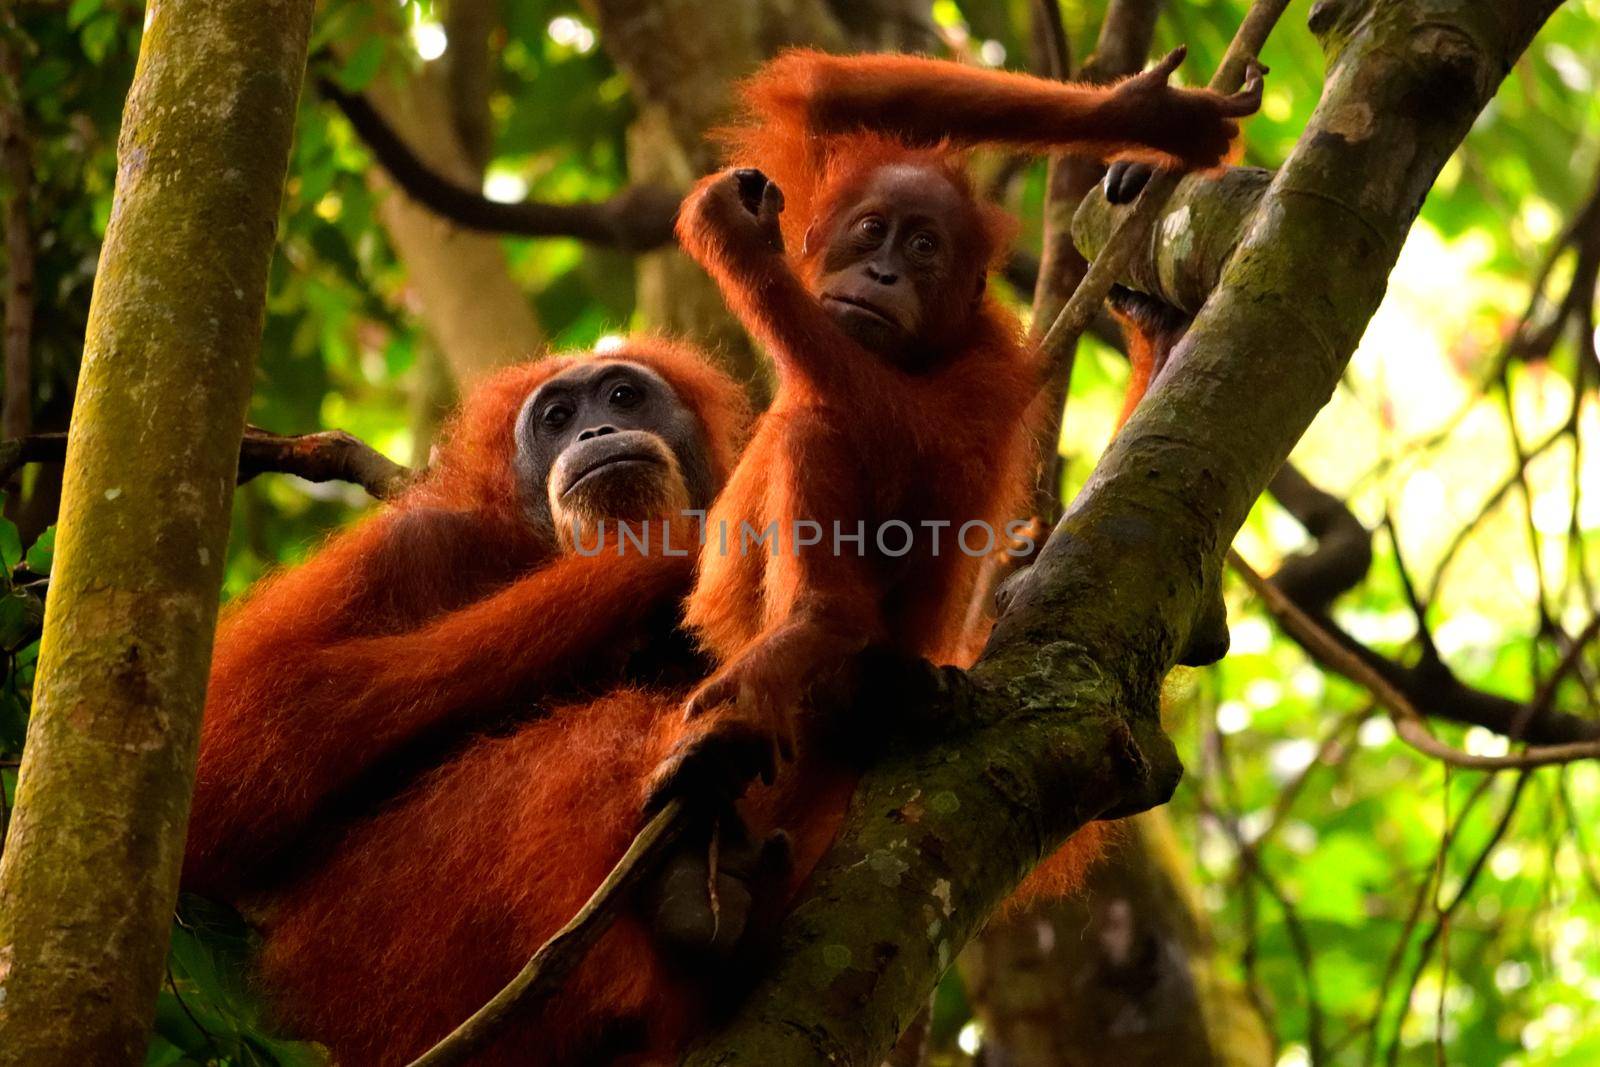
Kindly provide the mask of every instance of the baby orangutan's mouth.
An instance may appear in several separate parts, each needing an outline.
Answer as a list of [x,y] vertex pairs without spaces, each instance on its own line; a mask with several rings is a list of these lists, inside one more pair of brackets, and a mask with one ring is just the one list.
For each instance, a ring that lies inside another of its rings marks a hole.
[[823,302],[832,306],[836,309],[844,309],[848,313],[860,313],[868,315],[897,330],[901,328],[899,321],[891,313],[879,306],[860,298],[838,294],[828,294],[823,297]]

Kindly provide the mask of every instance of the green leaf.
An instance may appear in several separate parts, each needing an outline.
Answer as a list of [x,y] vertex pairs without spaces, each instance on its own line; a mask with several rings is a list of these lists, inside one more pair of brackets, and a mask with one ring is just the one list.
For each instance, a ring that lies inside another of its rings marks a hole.
[[385,52],[385,43],[382,38],[374,36],[364,40],[352,52],[336,76],[340,86],[349,92],[361,92],[372,82],[381,68]]
[[0,561],[8,572],[12,569],[22,560],[23,556],[19,533],[15,525],[8,519],[0,518]]
[[28,716],[27,711],[21,700],[7,687],[0,689],[0,753],[14,757],[20,754],[24,745]]
[[88,19],[101,11],[102,5],[102,0],[74,0],[68,11],[67,18],[67,24],[69,28],[76,29],[82,26]]
[[52,565],[56,527],[52,525],[43,531],[28,550],[25,557],[29,569],[40,575],[48,575]]
[[92,18],[82,29],[80,35],[81,43],[86,56],[96,65],[102,64],[110,53],[111,49],[119,30],[118,20],[113,14],[101,13]]
[[8,650],[22,643],[27,636],[30,628],[28,606],[25,597],[13,594],[0,596],[0,646]]

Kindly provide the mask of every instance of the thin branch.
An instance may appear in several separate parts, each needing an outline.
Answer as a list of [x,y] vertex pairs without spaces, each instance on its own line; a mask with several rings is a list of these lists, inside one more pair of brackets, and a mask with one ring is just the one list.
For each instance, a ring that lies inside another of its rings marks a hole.
[[1436,653],[1408,666],[1367,648],[1329,618],[1327,612],[1334,599],[1362,581],[1371,563],[1370,534],[1340,499],[1316,487],[1289,464],[1283,466],[1268,487],[1275,498],[1317,541],[1314,551],[1287,559],[1269,581],[1342,648],[1382,676],[1414,706],[1429,717],[1477,725],[1509,737],[1541,743],[1600,740],[1600,722],[1553,709],[1553,702],[1519,702],[1463,684]]
[[1570,426],[1562,426],[1531,447],[1520,452],[1513,470],[1484,500],[1473,518],[1459,528],[1441,553],[1426,599],[1435,600],[1445,575],[1466,541],[1519,483],[1526,465],[1545,453],[1569,432]]
[[[1411,908],[1385,963],[1373,1012],[1366,1026],[1366,1052],[1362,1063],[1373,1064],[1377,1062],[1385,1011],[1394,982],[1397,978],[1408,946],[1421,921],[1423,913],[1430,899],[1436,897],[1440,865],[1436,862],[1430,864],[1412,896]],[[1454,824],[1444,825],[1440,846],[1441,851],[1448,851],[1460,826],[1497,779],[1486,775],[1476,785],[1464,804]],[[1352,1035],[1359,1033],[1358,1029],[1351,1031]]]
[[281,435],[250,426],[246,431],[241,448],[239,481],[243,483],[263,473],[286,473],[314,482],[343,481],[361,486],[377,499],[389,499],[411,483],[417,472],[390,459],[346,431],[334,430],[298,435]]
[[1033,39],[1037,50],[1041,57],[1044,76],[1064,81],[1070,76],[1072,67],[1070,46],[1063,23],[1060,7],[1060,0],[1034,0]]
[[1468,753],[1438,740],[1429,730],[1424,716],[1398,688],[1361,658],[1340,644],[1323,626],[1302,611],[1231,549],[1228,562],[1265,603],[1282,627],[1323,664],[1366,688],[1390,714],[1399,737],[1418,751],[1455,766],[1480,770],[1524,769],[1600,757],[1600,740],[1556,745],[1536,745],[1506,756],[1485,756]]
[[[1071,221],[1078,206],[1099,181],[1105,168],[1091,157],[1055,155],[1047,165],[1045,205],[1042,214],[1041,256],[1031,291],[1031,318],[1035,332],[1054,319],[1084,278],[1089,264],[1073,243]],[[1159,3],[1155,0],[1111,0],[1102,24],[1095,51],[1078,74],[1081,81],[1098,83],[1139,72],[1150,50]],[[1046,413],[1037,432],[1038,465],[1032,511],[1053,526],[1060,513],[1063,458],[1059,453],[1059,440],[1077,347],[1075,338],[1068,352],[1054,364],[1044,386]],[[1052,70],[1061,79],[1071,74],[1058,0],[1035,0],[1038,15],[1035,35],[1051,42]]]
[[1272,582],[1303,610],[1315,616],[1325,613],[1337,597],[1354,588],[1367,576],[1372,560],[1371,534],[1342,500],[1311,483],[1292,463],[1286,462],[1268,486],[1272,497],[1299,522],[1316,542],[1313,551],[1287,558],[1272,576]]
[[327,77],[317,78],[318,91],[339,109],[398,186],[419,203],[456,224],[475,231],[537,237],[569,237],[637,253],[674,243],[673,227],[682,194],[650,184],[632,187],[603,202],[558,205],[532,200],[503,204],[459,185],[428,167],[363,95],[348,93]]
[[[238,479],[241,484],[263,473],[288,473],[313,482],[345,481],[362,487],[379,500],[391,498],[412,482],[418,472],[395,462],[347,432],[335,430],[296,435],[281,435],[255,427],[247,427],[241,444]],[[62,463],[66,456],[68,433],[39,433],[19,439],[0,442],[0,484],[8,480],[21,467],[30,463]]]
[[1431,956],[1434,948],[1447,931],[1449,920],[1466,899],[1491,854],[1508,829],[1518,809],[1523,792],[1531,777],[1531,767],[1524,767],[1514,783],[1511,794],[1493,831],[1475,857],[1456,892],[1447,905],[1437,909],[1437,918],[1424,938],[1406,990],[1400,1000],[1401,1008],[1394,1033],[1386,1051],[1385,1062],[1392,1067],[1398,1060],[1401,1033],[1414,991]]
[[1313,952],[1310,939],[1292,901],[1266,868],[1257,843],[1252,843],[1244,832],[1237,815],[1241,807],[1238,788],[1224,735],[1216,730],[1213,737],[1220,782],[1231,810],[1228,818],[1219,820],[1235,847],[1240,862],[1233,884],[1241,889],[1253,879],[1279,907],[1302,978],[1307,1009],[1307,1049],[1311,1067],[1319,1067],[1327,1062],[1320,999]]
[[[1088,270],[1040,343],[1045,383],[1053,382],[1072,356],[1080,337],[1139,248],[1144,247],[1151,225],[1177,185],[1178,175],[1158,171],[1148,183]],[[1208,86],[1218,92],[1236,92],[1259,67],[1255,59],[1289,0],[1255,0],[1242,22]]]
[[650,873],[687,828],[691,817],[681,800],[670,800],[635,837],[628,850],[572,919],[540,946],[524,967],[499,993],[409,1067],[449,1067],[466,1062],[487,1046],[515,1016],[527,1012],[559,989],[561,981],[584,959],[588,951],[619,914],[631,891]]

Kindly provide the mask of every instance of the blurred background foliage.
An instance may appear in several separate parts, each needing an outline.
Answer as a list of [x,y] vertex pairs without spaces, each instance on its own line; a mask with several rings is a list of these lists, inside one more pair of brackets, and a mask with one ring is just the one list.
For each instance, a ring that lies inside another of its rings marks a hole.
[[[1366,692],[1318,668],[1238,584],[1228,590],[1234,649],[1219,667],[1174,677],[1171,723],[1190,770],[1171,808],[1225,970],[1239,979],[1273,1034],[1276,1063],[1594,1064],[1600,1057],[1600,773],[1588,762],[1521,775],[1450,770],[1404,746]],[[1600,420],[1592,342],[1569,330],[1534,358],[1507,358],[1540,269],[1595,187],[1600,154],[1600,0],[1571,0],[1551,19],[1433,189],[1344,383],[1294,455],[1300,468],[1375,531],[1371,573],[1335,605],[1334,619],[1371,648],[1408,662],[1425,635],[1466,684],[1522,701],[1532,698],[1569,642],[1592,622],[1600,573]],[[440,399],[437,341],[424,322],[406,267],[379,218],[388,187],[348,122],[308,84],[301,104],[250,421],[281,433],[345,428],[403,463],[423,459]],[[21,106],[33,160],[28,202],[36,264],[32,416],[36,430],[65,429],[100,241],[110,212],[119,116],[138,51],[144,9],[120,0],[21,1],[0,17],[0,32],[20,57],[20,78],[3,88]],[[640,108],[583,5],[524,0],[502,6],[491,32],[483,190],[493,200],[598,201],[628,184],[628,132]],[[248,930],[204,902],[187,900],[178,921],[150,1064],[317,1063],[314,1048],[275,1039],[247,988]],[[653,325],[637,308],[631,257],[566,239],[503,239],[499,247],[543,340],[553,347],[591,347],[609,334]],[[11,802],[49,556],[50,469],[30,466],[13,489],[0,535],[6,577],[0,627],[7,669],[0,695],[0,827]],[[443,5],[329,0],[319,10],[312,67],[347,91],[380,94],[443,63],[450,47]],[[232,597],[370,505],[360,489],[265,475],[237,494],[225,594]],[[1320,93],[1324,61],[1295,2],[1262,57],[1271,70],[1261,114],[1249,123],[1247,162],[1273,168],[1291,149]],[[1126,366],[1114,349],[1090,340],[1080,355],[1063,441],[1069,492],[1087,476],[1110,431]],[[1027,68],[1032,7],[1026,0],[937,0],[930,10],[948,48],[982,63]],[[1239,22],[1243,0],[1167,3],[1153,51],[1188,44],[1185,78],[1203,82]],[[1236,545],[1263,572],[1308,543],[1299,523],[1264,499]],[[952,976],[935,1015],[935,1062],[982,1058],[985,1035]],[[1022,246],[1037,248],[1044,170],[1031,164],[1001,186],[1023,223]],[[1075,58],[1089,55],[1105,8],[1100,0],[1068,0],[1061,7]],[[1559,688],[1555,705],[1596,717],[1593,650]],[[1441,722],[1438,733],[1471,752],[1505,752],[1505,737]],[[1574,270],[1570,253],[1552,263],[1543,291],[1560,298]]]

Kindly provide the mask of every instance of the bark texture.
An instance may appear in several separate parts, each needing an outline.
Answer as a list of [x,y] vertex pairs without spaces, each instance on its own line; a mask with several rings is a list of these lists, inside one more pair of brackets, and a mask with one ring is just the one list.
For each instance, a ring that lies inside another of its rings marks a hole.
[[728,1025],[687,1058],[693,1064],[874,1063],[884,1055],[957,952],[1031,865],[1088,817],[1129,814],[1165,801],[1181,769],[1157,719],[1158,688],[1215,587],[1227,547],[1252,504],[1333,389],[1381,295],[1401,244],[1437,174],[1556,2],[1460,5],[1452,0],[1323,0],[1311,17],[1330,61],[1323,97],[1302,138],[1267,190],[1220,283],[1154,393],[1124,429],[1032,568],[1017,579],[985,656],[968,675],[940,671],[925,692],[903,683],[883,698],[882,708],[925,708],[946,738],[921,747],[901,746],[862,780],[842,834],[784,927],[781,956]]
[[[1153,295],[1193,316],[1218,284],[1224,267],[1238,246],[1273,176],[1268,170],[1238,166],[1217,177],[1190,174],[1182,179],[1162,210],[1150,234],[1147,248],[1136,250],[1121,281],[1128,286]],[[1127,208],[1110,205],[1101,188],[1083,198],[1071,223],[1072,237],[1085,256],[1098,256]]]
[[0,1065],[128,1065],[142,1062],[160,980],[177,885],[238,454],[262,323],[267,276],[313,6],[310,0],[164,0],[152,8],[122,126],[115,200],[96,279],[70,439],[56,557],[15,816],[0,867]]

